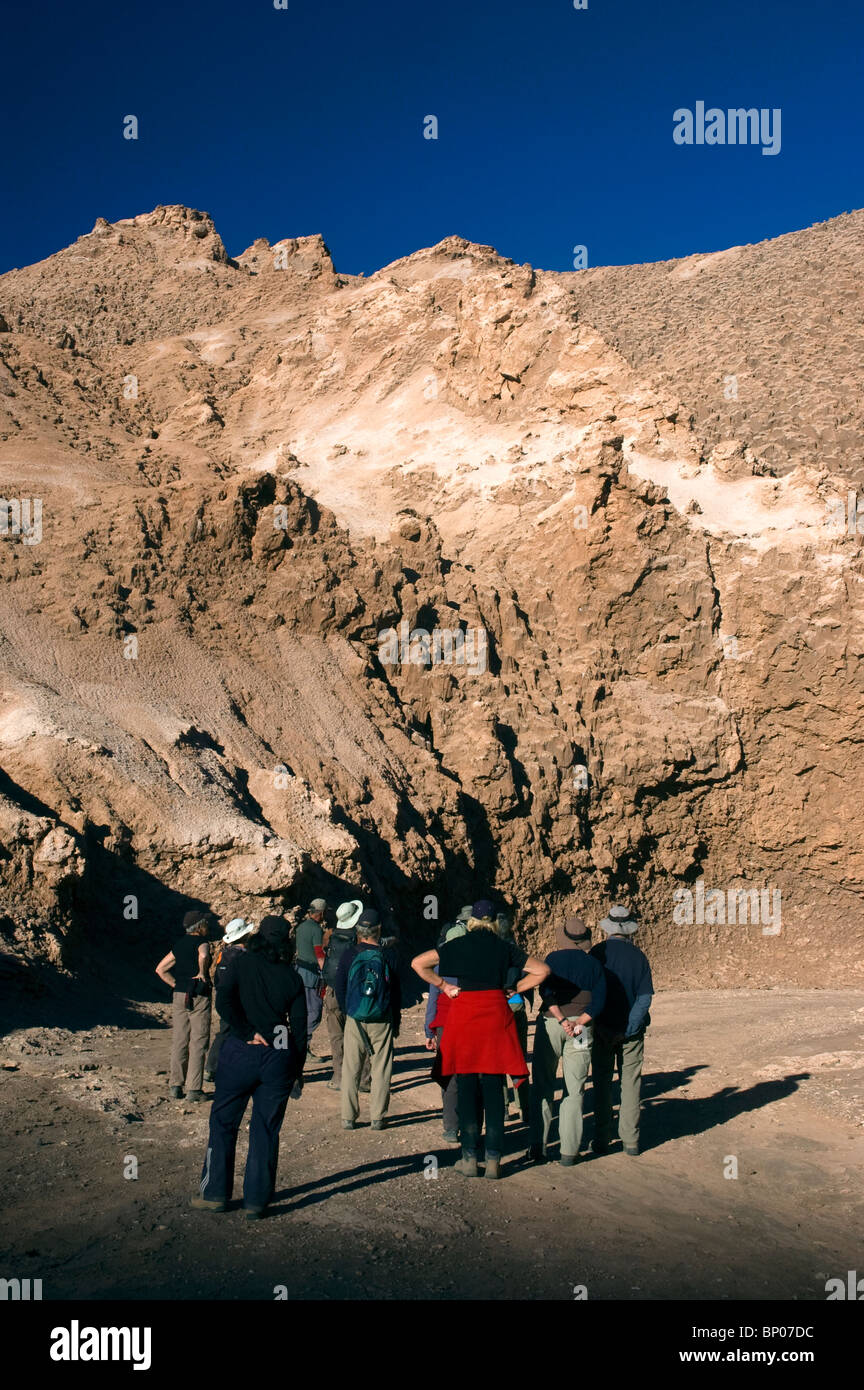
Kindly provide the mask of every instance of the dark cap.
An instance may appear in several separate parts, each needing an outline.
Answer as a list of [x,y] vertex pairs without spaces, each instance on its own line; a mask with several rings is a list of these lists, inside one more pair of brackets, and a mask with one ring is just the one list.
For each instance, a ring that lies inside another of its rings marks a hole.
[[488,900],[479,900],[473,904],[472,912],[474,919],[492,918],[495,912],[493,904]]
[[184,932],[188,932],[197,926],[204,924],[208,924],[210,920],[210,914],[197,908],[189,911],[184,915],[182,923]]
[[357,924],[358,927],[374,927],[380,925],[380,915],[378,911],[372,908],[367,908],[362,912]]
[[275,915],[269,915],[262,918],[258,930],[259,936],[266,941],[275,944],[279,944],[287,939],[290,934],[290,926],[283,917]]

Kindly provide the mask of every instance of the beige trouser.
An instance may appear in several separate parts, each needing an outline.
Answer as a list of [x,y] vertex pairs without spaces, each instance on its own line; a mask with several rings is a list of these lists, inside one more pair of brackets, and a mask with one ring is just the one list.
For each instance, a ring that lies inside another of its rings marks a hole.
[[618,1133],[624,1147],[639,1148],[641,1080],[644,1056],[644,1030],[634,1037],[624,1041],[612,1042],[596,1029],[592,1052],[592,1075],[594,1091],[595,1143],[606,1145],[612,1141],[613,1108],[612,1085],[616,1064],[620,1075],[620,1105],[618,1121]]
[[541,1145],[545,1154],[553,1118],[553,1101],[558,1065],[562,1062],[564,1089],[559,1115],[560,1152],[562,1156],[577,1156],[580,1150],[583,1130],[583,1094],[591,1060],[592,1027],[588,1023],[577,1040],[568,1038],[561,1024],[551,1015],[541,1014],[536,1025],[533,1056],[531,1104],[531,1142]]
[[391,1022],[367,1022],[360,1025],[350,1016],[345,1019],[341,1090],[341,1116],[343,1121],[356,1121],[359,1113],[359,1085],[364,1062],[369,1053],[363,1036],[364,1032],[372,1048],[371,1071],[370,1119],[373,1124],[383,1120],[388,1110],[394,1053],[393,1027]]
[[[334,990],[328,985],[325,996],[323,1011],[330,1044],[333,1075],[332,1079],[337,1087],[341,1085],[343,1059],[344,1033],[346,1015],[341,1012]],[[360,1082],[364,1087],[368,1085],[370,1073],[370,1065],[367,1053]]]
[[211,1001],[208,995],[195,998],[191,1011],[185,1007],[185,992],[175,991],[173,995],[172,1024],[172,1048],[170,1072],[170,1085],[184,1087],[186,1091],[200,1091],[202,1087],[205,1056],[209,1041],[211,1013]]

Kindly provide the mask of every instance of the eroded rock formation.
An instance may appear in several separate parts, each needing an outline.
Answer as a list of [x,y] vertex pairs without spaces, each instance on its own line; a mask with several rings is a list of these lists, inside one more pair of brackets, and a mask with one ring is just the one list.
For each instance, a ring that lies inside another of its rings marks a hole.
[[[861,535],[837,519],[858,479],[862,396],[850,389],[861,332],[850,258],[863,247],[864,214],[853,214],[777,241],[679,262],[563,274],[535,271],[454,236],[365,278],[339,275],[320,236],[258,242],[232,260],[207,214],[176,206],[95,229],[43,263],[0,276],[0,475],[9,518],[0,541],[2,921],[6,947],[69,961],[80,933],[122,933],[131,912],[160,925],[191,901],[255,915],[313,890],[364,889],[392,914],[409,941],[429,941],[428,897],[445,913],[482,888],[513,903],[525,939],[543,946],[558,913],[583,908],[591,918],[614,895],[638,902],[662,983],[837,983],[861,957],[862,815],[856,770],[862,700]],[[751,923],[682,921],[675,892],[768,888],[782,892],[782,931]],[[445,659],[422,666],[424,631]],[[386,660],[382,634],[396,633],[396,659]]]

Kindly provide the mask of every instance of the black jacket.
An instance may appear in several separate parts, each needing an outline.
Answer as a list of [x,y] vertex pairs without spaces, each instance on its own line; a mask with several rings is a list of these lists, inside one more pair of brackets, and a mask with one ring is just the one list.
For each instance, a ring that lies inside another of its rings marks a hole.
[[216,1008],[226,1024],[229,1035],[249,1043],[257,1032],[272,1045],[279,1040],[276,1029],[287,1025],[293,1045],[299,1055],[301,1067],[305,1060],[307,1045],[307,1010],[304,986],[298,972],[289,964],[270,962],[262,952],[246,950],[234,954],[217,985]]

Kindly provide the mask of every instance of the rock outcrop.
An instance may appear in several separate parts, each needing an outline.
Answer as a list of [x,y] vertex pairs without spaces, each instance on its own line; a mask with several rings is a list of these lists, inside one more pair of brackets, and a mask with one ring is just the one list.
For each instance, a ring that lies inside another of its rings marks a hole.
[[[191,902],[254,915],[317,891],[370,893],[413,942],[427,944],[435,919],[482,889],[510,902],[527,942],[541,948],[562,911],[599,912],[613,895],[638,903],[659,981],[683,984],[837,983],[861,962],[862,818],[854,773],[862,703],[861,540],[846,495],[858,484],[861,397],[848,389],[860,330],[851,265],[864,240],[861,212],[766,244],[659,265],[547,274],[452,236],[367,278],[338,274],[320,236],[257,242],[232,260],[207,214],[173,206],[94,230],[43,263],[0,276],[0,476],[4,493],[0,824],[4,945],[74,964],[75,943],[135,921],[161,927]],[[783,915],[751,920],[763,889]],[[730,907],[753,890],[746,922]]]

